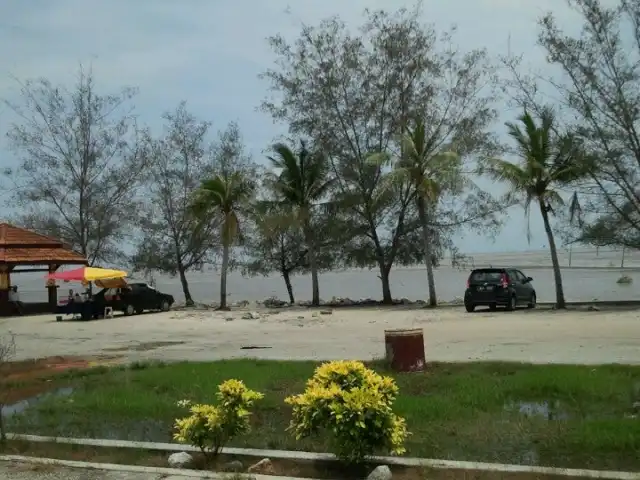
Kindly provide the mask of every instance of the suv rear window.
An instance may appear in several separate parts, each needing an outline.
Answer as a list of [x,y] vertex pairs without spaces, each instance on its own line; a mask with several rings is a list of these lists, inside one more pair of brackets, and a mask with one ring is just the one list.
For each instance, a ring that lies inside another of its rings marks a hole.
[[473,271],[470,276],[469,280],[472,282],[499,282],[503,274],[503,271],[498,269],[489,269],[485,270],[481,270]]

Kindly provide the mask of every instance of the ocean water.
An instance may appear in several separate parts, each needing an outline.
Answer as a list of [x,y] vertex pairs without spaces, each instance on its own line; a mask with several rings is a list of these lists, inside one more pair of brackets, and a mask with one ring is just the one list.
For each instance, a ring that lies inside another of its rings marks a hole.
[[[570,301],[615,300],[631,300],[639,298],[637,286],[640,282],[640,268],[617,269],[613,268],[563,268],[562,273],[566,299]],[[370,298],[382,299],[381,283],[375,270],[347,270],[327,272],[320,275],[320,293],[322,299],[329,300],[333,297],[346,297],[354,300]],[[283,300],[288,298],[284,282],[279,275],[244,277],[238,272],[231,272],[228,279],[228,294],[230,303],[243,300],[260,301],[270,297],[277,297]],[[393,298],[427,299],[426,269],[422,268],[398,268],[391,271],[391,287]],[[452,300],[463,295],[470,268],[460,269],[443,266],[434,270],[438,298],[442,300]],[[188,275],[190,290],[195,301],[207,303],[216,301],[219,297],[219,273],[213,269],[200,272],[193,272]],[[42,274],[21,273],[12,275],[12,283],[19,286],[23,302],[46,301],[45,281]],[[539,302],[553,301],[555,297],[553,269],[521,266],[522,271],[533,278]],[[177,301],[184,301],[179,278],[155,275],[156,289],[174,295]],[[296,300],[309,300],[311,296],[311,281],[308,275],[292,276],[292,283]],[[617,284],[616,280],[624,273],[634,279],[632,284]],[[79,284],[61,283],[59,293],[65,295],[69,288],[80,288]]]

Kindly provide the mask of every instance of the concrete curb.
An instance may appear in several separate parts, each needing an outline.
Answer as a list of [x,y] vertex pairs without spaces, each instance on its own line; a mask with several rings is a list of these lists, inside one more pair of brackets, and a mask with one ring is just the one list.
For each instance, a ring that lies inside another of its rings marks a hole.
[[[377,456],[372,458],[375,462],[406,467],[420,467],[443,470],[461,470],[495,472],[511,474],[533,474],[617,480],[640,480],[640,472],[603,471],[595,470],[557,468],[461,461],[456,461],[403,457],[395,457]],[[160,450],[170,452],[186,451],[191,452],[199,452],[197,448],[187,445],[172,443],[138,442],[117,440],[87,439],[13,434],[7,434],[7,440],[18,440],[31,442],[58,443],[113,448],[133,448],[149,450]],[[224,454],[265,458],[311,461],[318,460],[335,460],[335,455],[323,453],[274,450],[248,449],[228,447],[224,449]],[[271,476],[264,476],[266,480],[276,480]]]
[[[0,461],[58,466],[71,468],[97,470],[117,472],[144,473],[158,475],[184,477],[203,479],[212,479],[225,480],[236,474],[219,472],[210,472],[199,470],[179,469],[155,467],[150,467],[123,465],[118,464],[96,463],[63,460],[47,458],[12,455],[0,455]],[[255,474],[250,474],[242,473],[243,478],[258,480],[311,480],[304,478],[275,476]]]

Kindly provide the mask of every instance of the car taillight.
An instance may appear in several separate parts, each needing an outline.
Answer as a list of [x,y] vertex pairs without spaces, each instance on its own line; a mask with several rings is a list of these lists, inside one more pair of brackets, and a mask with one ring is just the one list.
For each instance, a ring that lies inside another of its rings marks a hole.
[[470,279],[468,278],[466,282],[466,288],[469,288],[470,286]]
[[509,279],[508,275],[505,273],[504,272],[501,276],[501,280],[500,283],[503,289],[508,287],[510,282]]

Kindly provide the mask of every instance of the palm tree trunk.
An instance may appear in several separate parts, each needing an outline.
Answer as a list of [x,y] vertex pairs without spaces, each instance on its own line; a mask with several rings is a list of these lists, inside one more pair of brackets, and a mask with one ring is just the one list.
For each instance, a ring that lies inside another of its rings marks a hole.
[[422,231],[423,243],[423,251],[425,258],[425,262],[427,273],[429,296],[429,306],[433,307],[437,306],[437,298],[435,286],[435,281],[433,269],[432,255],[430,238],[424,198],[418,196],[417,201],[418,213]]
[[227,276],[229,261],[230,250],[230,246],[228,242],[224,242],[223,246],[223,250],[220,281],[220,304],[218,308],[220,310],[228,310],[227,301]]
[[558,259],[556,246],[553,233],[550,224],[548,212],[546,206],[541,199],[539,202],[541,212],[543,219],[545,231],[548,239],[553,269],[556,293],[556,308],[561,309],[566,308],[566,304],[563,289],[560,267]]
[[307,222],[304,227],[304,234],[307,245],[309,258],[309,264],[312,282],[312,306],[319,306],[320,302],[319,289],[319,284],[317,263],[314,236]]

